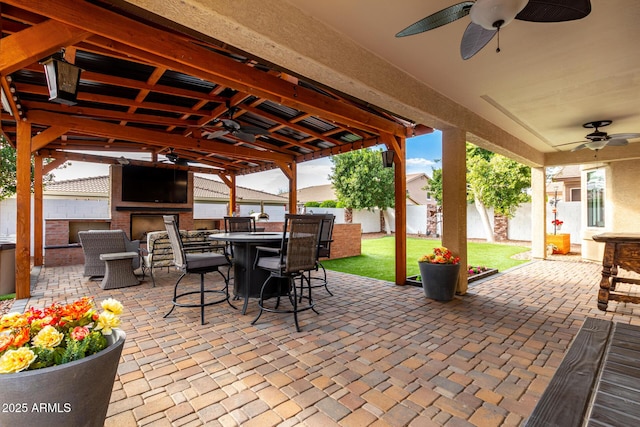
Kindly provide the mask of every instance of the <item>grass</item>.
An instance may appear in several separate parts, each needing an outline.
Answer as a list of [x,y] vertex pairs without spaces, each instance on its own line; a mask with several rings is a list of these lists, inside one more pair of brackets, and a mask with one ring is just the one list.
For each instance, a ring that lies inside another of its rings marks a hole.
[[[340,259],[321,261],[327,269],[395,282],[395,237],[383,237],[376,239],[362,239],[362,254],[358,256]],[[469,264],[475,266],[485,266],[503,271],[528,261],[512,259],[511,256],[529,250],[528,247],[499,244],[468,242],[468,256]],[[435,247],[441,245],[440,241],[415,238],[407,238],[407,276],[418,275],[419,271],[417,260],[422,254],[430,252]]]
[[0,295],[0,301],[5,300],[14,299],[15,297],[15,293],[10,293],[12,294]]

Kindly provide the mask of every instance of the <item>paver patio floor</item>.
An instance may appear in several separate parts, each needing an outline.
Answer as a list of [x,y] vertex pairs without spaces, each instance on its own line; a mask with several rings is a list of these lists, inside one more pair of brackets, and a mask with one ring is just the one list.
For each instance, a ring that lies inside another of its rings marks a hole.
[[[608,313],[597,310],[596,293],[601,269],[598,263],[550,260],[532,262],[471,285],[467,294],[447,303],[425,299],[422,289],[352,275],[329,272],[331,297],[323,289],[313,290],[319,315],[309,311],[300,314],[301,333],[296,332],[292,317],[265,313],[254,327],[250,323],[258,312],[256,300],[251,300],[246,316],[224,304],[207,307],[207,325],[200,325],[199,309],[177,307],[167,319],[162,317],[169,309],[177,272],[158,272],[155,289],[148,278],[137,287],[101,290],[97,282],[82,277],[82,266],[42,268],[32,291],[32,298],[18,303],[38,306],[92,294],[98,302],[110,296],[125,304],[122,328],[128,334],[106,422],[106,427],[149,426],[369,426],[519,426],[531,412],[585,318],[596,317],[640,325],[640,307],[611,301]],[[242,301],[233,301],[239,309]]]

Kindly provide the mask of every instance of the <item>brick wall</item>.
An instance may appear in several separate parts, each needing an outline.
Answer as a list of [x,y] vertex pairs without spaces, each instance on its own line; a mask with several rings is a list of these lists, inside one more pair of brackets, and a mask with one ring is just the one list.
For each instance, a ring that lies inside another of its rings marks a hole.
[[356,223],[357,224],[334,224],[333,233],[333,241],[331,245],[331,259],[343,258],[353,256],[361,255],[361,225]]

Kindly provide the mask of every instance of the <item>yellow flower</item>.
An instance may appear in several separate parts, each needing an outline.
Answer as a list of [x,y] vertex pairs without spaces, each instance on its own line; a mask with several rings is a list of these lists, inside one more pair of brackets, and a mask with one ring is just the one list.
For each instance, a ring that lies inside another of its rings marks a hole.
[[61,343],[64,337],[64,334],[59,332],[53,326],[47,325],[32,339],[32,343],[34,346],[48,349],[52,349]]
[[102,308],[116,315],[121,315],[123,311],[123,305],[118,301],[112,298],[108,298],[101,303]]
[[102,330],[102,335],[107,335],[111,334],[113,328],[119,327],[121,322],[119,317],[113,313],[109,311],[104,311],[106,312],[101,313],[97,321],[96,330]]
[[16,328],[24,327],[28,324],[28,320],[23,313],[14,312],[6,314],[0,318],[0,331]]
[[27,347],[22,347],[15,350],[9,350],[0,357],[0,373],[12,373],[19,372],[29,367],[37,357],[32,350]]

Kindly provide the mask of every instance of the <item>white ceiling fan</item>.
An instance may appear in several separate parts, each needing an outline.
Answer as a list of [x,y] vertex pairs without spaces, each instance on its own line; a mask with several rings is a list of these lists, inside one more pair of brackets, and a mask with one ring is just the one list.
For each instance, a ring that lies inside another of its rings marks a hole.
[[608,146],[624,146],[628,144],[628,139],[640,138],[640,133],[621,133],[609,135],[607,132],[601,131],[598,129],[612,124],[613,120],[598,120],[583,124],[583,127],[587,129],[594,129],[594,131],[585,136],[586,140],[559,145],[558,147],[582,142],[571,150],[572,152],[587,148],[596,151]]
[[[474,1],[465,1],[448,7],[418,21],[397,33],[395,37],[403,37],[417,34],[437,28],[443,25],[451,23],[470,14],[471,21],[464,32],[460,47],[461,55],[464,60],[469,59],[482,49],[501,29],[515,19],[524,21],[548,23],[575,20],[585,18],[591,11],[590,0],[478,0]],[[496,51],[500,51],[498,38],[498,47]]]

